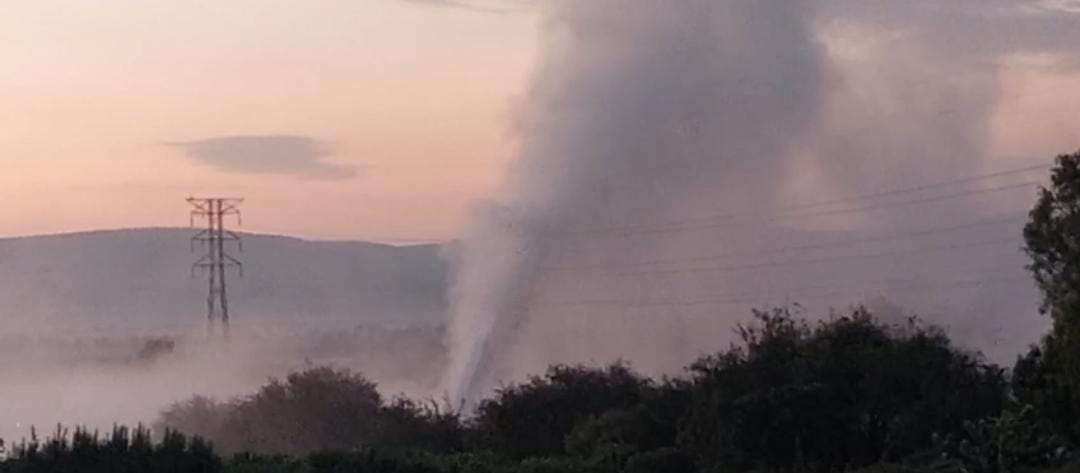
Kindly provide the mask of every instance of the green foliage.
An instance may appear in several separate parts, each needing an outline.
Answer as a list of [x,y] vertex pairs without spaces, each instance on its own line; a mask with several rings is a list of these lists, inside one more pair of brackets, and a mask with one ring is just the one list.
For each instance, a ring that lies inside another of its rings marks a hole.
[[306,471],[307,463],[303,458],[291,457],[283,455],[275,455],[261,456],[248,453],[236,455],[225,464],[224,471],[230,473],[301,473]]
[[631,408],[639,404],[652,387],[649,381],[641,377],[622,364],[616,364],[604,369],[595,369],[578,366],[553,366],[544,377],[533,377],[527,383],[503,388],[491,399],[483,401],[479,406],[474,421],[478,441],[481,446],[515,458],[564,454],[566,438],[579,423],[614,409]]
[[970,473],[989,473],[1018,471],[1024,468],[1047,468],[1060,467],[1068,463],[1067,449],[1062,441],[1046,428],[1029,405],[1015,411],[1007,411],[996,417],[965,422],[965,430],[950,438],[942,439],[941,458],[954,461]]
[[[402,398],[384,403],[372,384],[357,375],[323,368],[305,371],[267,385],[253,396],[225,404],[199,398],[175,406],[161,416],[163,425],[205,428],[208,436],[231,451],[292,455],[275,460],[260,456],[236,457],[227,466],[236,471],[442,471],[465,472],[570,471],[608,472],[793,470],[832,471],[889,462],[915,461],[926,465],[946,456],[953,465],[977,465],[977,459],[996,455],[981,419],[1005,419],[1006,387],[1004,371],[952,346],[942,331],[912,320],[900,325],[881,324],[862,308],[813,325],[786,309],[755,313],[756,323],[740,328],[741,343],[692,364],[688,379],[649,380],[620,363],[603,368],[555,365],[544,375],[502,389],[481,404],[466,424],[457,414]],[[1021,452],[1022,441],[1008,451],[1019,463],[1045,457]],[[312,454],[296,464],[297,455]]]
[[381,409],[378,418],[378,436],[370,443],[375,446],[394,448],[406,447],[437,453],[447,453],[460,451],[465,448],[467,433],[458,413],[441,409],[437,403],[422,404],[407,398],[396,398]]
[[196,396],[186,401],[177,403],[161,412],[155,426],[156,430],[171,429],[202,436],[209,438],[222,439],[224,430],[223,423],[231,406],[219,402],[211,398],[200,396]]
[[1041,190],[1037,203],[1029,215],[1029,221],[1024,229],[1025,249],[1031,259],[1029,267],[1043,295],[1041,310],[1050,315],[1053,321],[1052,331],[1044,340],[1041,347],[1035,349],[1017,363],[1017,396],[1035,406],[1044,418],[1050,421],[1056,432],[1075,445],[1080,444],[1080,365],[1080,152],[1072,154],[1059,156],[1052,174],[1052,186]]
[[591,464],[619,471],[636,455],[642,452],[666,451],[676,447],[680,421],[684,416],[690,393],[686,382],[678,380],[668,380],[661,384],[649,386],[638,403],[632,407],[623,409],[612,409],[602,414],[590,417],[576,424],[565,440],[566,449],[569,454],[587,459]]
[[626,462],[625,473],[693,473],[697,469],[693,458],[682,451],[674,448],[665,448],[640,453],[633,456]]
[[878,323],[862,308],[848,316],[837,317],[812,328],[785,309],[757,313],[758,324],[741,329],[743,344],[693,364],[692,400],[680,432],[680,443],[710,464],[723,464],[741,468],[797,466],[810,470],[823,471],[903,459],[931,446],[931,435],[960,432],[965,421],[997,415],[1005,404],[1003,371],[951,346],[945,334],[912,321],[903,326],[889,326]]
[[1036,204],[1029,214],[1029,221],[1024,229],[1025,249],[1031,259],[1030,269],[1043,294],[1042,310],[1054,318],[1056,334],[1070,325],[1077,325],[1080,307],[1080,151],[1074,154],[1058,156],[1051,178],[1051,187],[1042,189]]
[[1018,403],[1035,407],[1041,421],[1049,427],[1054,435],[1070,445],[1076,445],[1080,437],[1080,408],[1072,382],[1064,369],[1063,349],[1054,348],[1059,344],[1052,333],[1044,339],[1043,346],[1033,348],[1025,355],[1019,358],[1013,370],[1012,383],[1012,391]]
[[224,435],[221,446],[231,451],[246,451],[260,453],[285,453],[294,454],[320,450],[336,449],[343,450],[366,444],[373,436],[375,418],[381,406],[382,400],[373,383],[352,374],[327,368],[316,368],[288,375],[284,382],[273,380],[253,396],[234,406],[232,412],[223,422]]
[[61,472],[68,473],[215,473],[221,471],[222,463],[209,444],[199,438],[189,439],[179,432],[166,431],[160,443],[154,444],[151,440],[149,430],[140,426],[133,430],[117,426],[106,439],[99,439],[97,432],[91,433],[83,429],[75,429],[70,436],[67,430],[59,427],[51,437],[41,443],[33,434],[30,441],[24,441],[14,449],[14,457],[0,466],[0,472],[7,473]]
[[323,367],[290,374],[284,381],[273,380],[254,395],[225,404],[199,397],[172,406],[162,413],[156,425],[160,428],[179,429],[214,439],[223,451],[296,455],[319,451],[344,450],[366,447],[417,448],[435,452],[459,451],[463,445],[463,429],[457,413],[440,411],[437,405],[422,405],[407,399],[396,399],[389,403],[384,402],[373,383],[353,373]]

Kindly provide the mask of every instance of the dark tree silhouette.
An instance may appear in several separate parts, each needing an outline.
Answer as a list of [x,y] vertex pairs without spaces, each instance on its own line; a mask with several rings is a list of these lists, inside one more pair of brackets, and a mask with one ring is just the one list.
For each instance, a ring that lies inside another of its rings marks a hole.
[[1075,445],[1080,443],[1080,152],[1058,156],[1052,173],[1051,186],[1041,190],[1036,204],[1029,214],[1029,221],[1024,229],[1025,249],[1031,259],[1029,267],[1042,294],[1041,312],[1049,314],[1053,322],[1051,333],[1047,335],[1040,346],[1033,349],[1017,363],[1014,379],[1015,390],[1019,399],[1036,407],[1042,418],[1053,425],[1056,432]]

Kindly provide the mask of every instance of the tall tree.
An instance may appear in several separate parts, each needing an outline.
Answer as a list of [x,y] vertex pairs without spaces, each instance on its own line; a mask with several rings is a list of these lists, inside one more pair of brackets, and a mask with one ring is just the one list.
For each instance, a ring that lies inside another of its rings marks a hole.
[[1080,325],[1080,150],[1076,153],[1058,156],[1056,166],[1053,170],[1051,187],[1042,189],[1037,203],[1030,213],[1030,219],[1024,229],[1025,249],[1032,261],[1029,267],[1043,295],[1041,310],[1052,317],[1055,335],[1065,336]]
[[1075,153],[1058,156],[1052,173],[1051,186],[1042,189],[1024,230],[1025,250],[1031,259],[1029,267],[1042,294],[1041,311],[1051,317],[1053,325],[1041,348],[1036,348],[1017,364],[1013,379],[1021,400],[1036,405],[1042,412],[1044,418],[1057,425],[1059,431],[1075,443],[1080,443],[1080,151]]

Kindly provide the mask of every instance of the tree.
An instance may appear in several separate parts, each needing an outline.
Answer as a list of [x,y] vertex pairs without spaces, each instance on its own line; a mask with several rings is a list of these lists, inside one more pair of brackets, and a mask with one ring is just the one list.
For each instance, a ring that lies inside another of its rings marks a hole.
[[1050,187],[1041,189],[1037,203],[1029,213],[1029,220],[1024,229],[1025,250],[1031,259],[1029,267],[1042,294],[1041,312],[1050,316],[1053,324],[1051,332],[1038,347],[1017,363],[1014,386],[1021,401],[1035,405],[1044,419],[1053,424],[1058,432],[1075,444],[1080,443],[1080,391],[1080,152],[1058,156],[1052,174]]
[[375,440],[382,400],[375,384],[356,374],[322,367],[290,374],[284,381],[272,380],[254,395],[235,404],[222,423],[220,438],[216,439],[226,451],[245,451],[259,453],[278,453],[297,454],[330,449],[346,450],[369,445]]
[[1073,336],[1080,324],[1080,244],[1080,151],[1074,154],[1057,156],[1057,166],[1053,169],[1051,188],[1042,188],[1035,207],[1030,211],[1029,220],[1024,229],[1025,250],[1032,260],[1029,268],[1043,294],[1041,311],[1050,315],[1054,323],[1054,335]]
[[204,396],[196,396],[188,400],[170,405],[159,414],[159,418],[153,427],[155,432],[163,432],[167,430],[174,430],[211,439],[221,438],[223,423],[232,406]]
[[638,404],[652,387],[648,380],[641,377],[622,364],[615,364],[603,369],[595,369],[578,366],[552,366],[544,377],[534,377],[527,383],[508,387],[499,391],[494,398],[483,401],[479,406],[474,423],[481,446],[516,459],[538,456],[565,454],[565,439],[580,423],[615,409],[628,409]]
[[1047,430],[1031,406],[1025,406],[1017,410],[1006,411],[997,417],[965,422],[964,432],[941,439],[938,457],[944,463],[963,467],[960,471],[975,473],[997,473],[1019,471],[1030,471],[1035,468],[1059,468],[1068,464],[1068,453],[1057,436]]
[[695,453],[703,464],[748,468],[780,469],[798,467],[812,471],[834,471],[886,461],[898,461],[931,447],[933,434],[960,433],[965,422],[999,414],[1004,403],[1004,376],[1002,370],[952,346],[947,337],[938,328],[921,326],[915,319],[903,325],[887,325],[876,321],[868,312],[859,308],[847,316],[832,318],[813,327],[784,310],[757,313],[758,323],[742,329],[742,344],[694,363],[691,401],[678,438],[683,449]]
[[398,449],[414,449],[442,453],[458,451],[464,447],[465,431],[459,413],[441,408],[435,403],[422,404],[404,397],[384,403],[374,383],[352,372],[320,367],[290,374],[284,381],[273,379],[253,395],[224,403],[198,396],[186,401],[174,404],[161,413],[154,429],[160,432],[170,429],[207,438],[227,453],[302,454],[323,450],[347,450],[363,447]]

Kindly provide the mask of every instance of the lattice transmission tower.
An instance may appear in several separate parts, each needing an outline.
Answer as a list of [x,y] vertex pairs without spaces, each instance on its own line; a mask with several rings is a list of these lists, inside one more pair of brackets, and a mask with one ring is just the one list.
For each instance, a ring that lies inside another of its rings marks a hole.
[[215,323],[220,320],[223,334],[227,339],[229,331],[229,309],[227,297],[227,268],[236,268],[243,276],[243,265],[238,259],[230,255],[225,248],[227,243],[235,243],[239,252],[243,251],[242,240],[238,234],[225,229],[226,216],[236,216],[237,225],[242,224],[239,206],[244,200],[240,198],[199,198],[191,197],[186,200],[192,207],[190,214],[191,225],[195,226],[196,222],[205,220],[207,226],[192,237],[191,246],[193,253],[199,246],[206,251],[192,266],[192,278],[198,270],[205,272],[208,278],[207,315],[209,325],[208,330],[212,336]]

